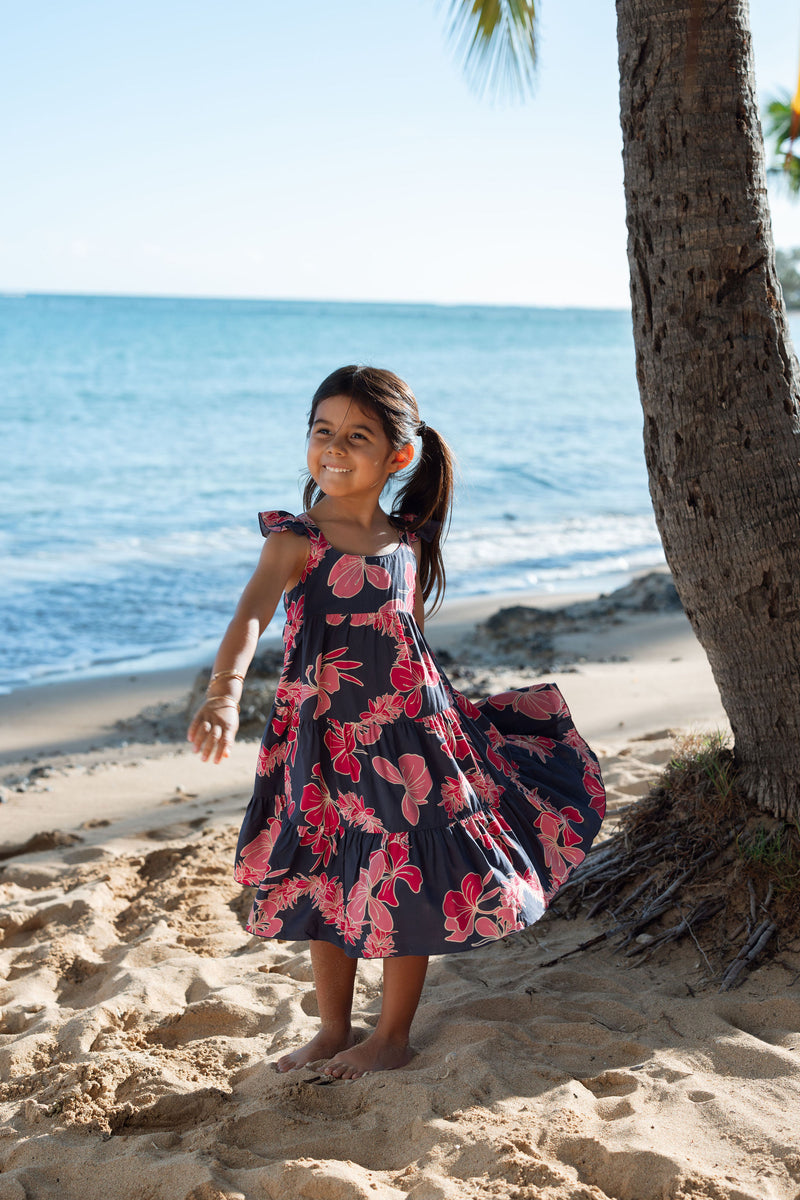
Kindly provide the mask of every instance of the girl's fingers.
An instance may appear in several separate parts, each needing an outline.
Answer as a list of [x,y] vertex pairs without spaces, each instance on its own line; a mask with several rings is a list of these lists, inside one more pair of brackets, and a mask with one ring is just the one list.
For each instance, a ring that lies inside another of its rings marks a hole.
[[234,741],[239,721],[219,720],[216,710],[211,713],[211,720],[204,716],[204,708],[201,707],[191,722],[187,732],[187,740],[193,744],[194,752],[201,754],[203,761],[213,760],[217,764],[230,755],[230,748]]

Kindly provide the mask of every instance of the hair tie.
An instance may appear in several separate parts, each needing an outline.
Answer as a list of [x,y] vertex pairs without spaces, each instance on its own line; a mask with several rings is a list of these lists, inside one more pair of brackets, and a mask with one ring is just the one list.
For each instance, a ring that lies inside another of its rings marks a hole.
[[416,431],[418,436],[423,437],[427,429],[427,425],[424,421],[420,421],[417,427]]

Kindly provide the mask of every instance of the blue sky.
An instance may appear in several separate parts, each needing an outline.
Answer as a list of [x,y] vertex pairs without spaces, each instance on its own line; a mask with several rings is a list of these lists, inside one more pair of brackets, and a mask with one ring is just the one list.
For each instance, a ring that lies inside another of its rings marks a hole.
[[[472,93],[446,41],[442,0],[310,0],[298,5],[259,0],[139,0],[134,5],[93,0],[0,0],[3,197],[0,203],[0,290],[428,301],[624,307],[628,304],[614,0],[541,0],[539,77],[534,97],[522,106],[493,104]],[[794,88],[800,54],[800,4],[751,0],[758,94]],[[800,245],[800,207],[774,196],[773,221],[777,245]]]

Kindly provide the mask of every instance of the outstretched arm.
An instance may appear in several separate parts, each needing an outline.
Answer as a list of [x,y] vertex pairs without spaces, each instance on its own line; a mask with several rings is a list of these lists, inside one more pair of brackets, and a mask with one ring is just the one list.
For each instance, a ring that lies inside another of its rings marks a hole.
[[273,616],[283,591],[297,582],[308,557],[308,540],[304,537],[287,531],[270,534],[263,547],[257,567],[243,592],[216,656],[206,697],[192,719],[186,736],[203,760],[218,763],[228,755],[239,725],[238,704],[242,694],[244,677],[254,656],[259,638]]

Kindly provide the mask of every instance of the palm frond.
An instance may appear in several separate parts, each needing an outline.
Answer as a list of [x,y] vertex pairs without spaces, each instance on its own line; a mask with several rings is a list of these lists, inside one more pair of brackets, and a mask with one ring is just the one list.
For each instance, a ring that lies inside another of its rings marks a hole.
[[776,185],[785,187],[794,196],[800,195],[800,160],[793,151],[791,134],[792,118],[792,103],[787,92],[784,97],[773,97],[767,105],[764,123],[765,139],[773,156],[768,167],[768,176]]
[[470,83],[481,95],[490,92],[497,97],[522,99],[529,95],[533,86],[536,58],[536,20],[534,0],[448,0],[447,33]]

